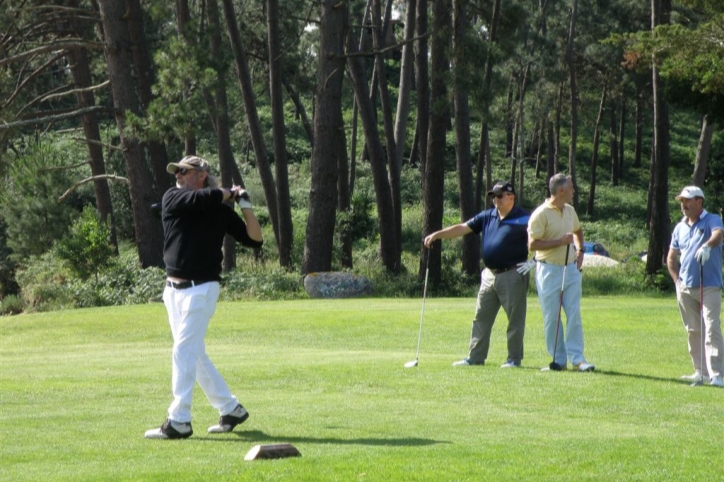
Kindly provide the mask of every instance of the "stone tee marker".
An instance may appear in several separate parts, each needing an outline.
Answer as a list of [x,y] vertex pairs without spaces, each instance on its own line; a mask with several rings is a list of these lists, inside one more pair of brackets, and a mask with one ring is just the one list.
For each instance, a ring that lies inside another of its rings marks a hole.
[[246,461],[265,459],[275,459],[301,456],[301,453],[292,445],[288,443],[284,443],[282,444],[278,444],[258,445],[253,447],[246,455],[244,459]]

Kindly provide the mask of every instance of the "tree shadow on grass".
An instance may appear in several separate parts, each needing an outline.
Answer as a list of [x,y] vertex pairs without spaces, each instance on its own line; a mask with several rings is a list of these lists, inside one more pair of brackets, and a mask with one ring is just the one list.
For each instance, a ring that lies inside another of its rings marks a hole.
[[262,444],[269,443],[299,443],[322,444],[347,445],[390,446],[409,447],[416,447],[433,445],[438,444],[450,444],[453,442],[418,438],[349,438],[349,439],[333,437],[326,438],[314,437],[307,437],[276,435],[267,434],[259,430],[250,430],[248,431],[231,432],[237,437],[231,438],[222,436],[212,437],[194,437],[195,440],[206,441],[229,442],[258,442]]

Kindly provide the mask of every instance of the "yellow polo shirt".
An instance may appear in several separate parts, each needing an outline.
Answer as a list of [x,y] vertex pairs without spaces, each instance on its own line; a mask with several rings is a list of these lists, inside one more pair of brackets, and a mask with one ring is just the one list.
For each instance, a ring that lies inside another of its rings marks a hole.
[[[566,234],[580,230],[580,223],[574,208],[570,204],[565,204],[562,212],[547,199],[544,203],[539,206],[531,215],[528,225],[528,234],[530,239],[539,240],[550,240],[562,238]],[[551,264],[566,265],[566,245],[550,249],[536,251],[536,259]],[[573,262],[576,258],[575,245],[571,245],[567,262]]]

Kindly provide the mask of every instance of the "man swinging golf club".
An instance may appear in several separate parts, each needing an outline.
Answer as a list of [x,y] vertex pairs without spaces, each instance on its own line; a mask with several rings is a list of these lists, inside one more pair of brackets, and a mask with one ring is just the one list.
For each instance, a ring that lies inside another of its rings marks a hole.
[[529,271],[533,264],[526,262],[528,255],[526,228],[529,216],[527,212],[515,204],[515,190],[509,182],[497,182],[487,194],[493,197],[494,208],[481,212],[467,222],[451,226],[428,235],[423,242],[429,248],[437,239],[453,239],[473,232],[482,234],[482,256],[486,267],[481,274],[481,281],[472,328],[468,357],[452,364],[455,366],[484,365],[488,354],[492,328],[501,304],[508,317],[507,339],[508,343],[508,358],[501,368],[511,368],[520,367],[523,356],[523,344],[525,328],[527,287],[529,283]]
[[[580,269],[583,262],[583,232],[574,208],[569,203],[573,200],[574,189],[571,178],[563,174],[555,174],[549,181],[550,198],[546,199],[531,215],[528,227],[529,249],[537,251],[535,257],[538,262],[536,269],[536,285],[544,321],[544,330],[547,349],[553,360],[543,371],[559,371],[567,369],[568,360],[577,371],[593,371],[595,366],[587,362],[584,356],[584,340],[580,306],[582,290]],[[561,309],[566,315],[566,324],[565,337],[561,328]],[[576,244],[575,255],[570,255],[570,243]]]
[[707,376],[710,380],[710,385],[720,387],[724,386],[722,379],[724,367],[724,340],[722,336],[720,317],[722,289],[722,240],[724,236],[724,225],[720,216],[708,212],[703,208],[704,194],[698,186],[686,186],[675,199],[681,203],[682,219],[674,228],[667,258],[667,267],[676,287],[677,300],[683,324],[688,334],[688,348],[695,372],[682,378],[691,381],[693,385],[701,385]]
[[[164,259],[167,275],[166,287],[163,296],[173,337],[172,362],[172,400],[166,420],[160,427],[145,431],[145,437],[153,439],[180,439],[192,436],[191,407],[194,384],[198,383],[212,405],[220,414],[219,424],[209,427],[208,433],[226,433],[247,419],[249,414],[236,398],[206,353],[204,339],[219,296],[223,238],[228,233],[238,242],[250,247],[261,247],[263,243],[261,227],[254,213],[248,193],[240,187],[220,188],[209,172],[210,167],[207,161],[195,156],[187,156],[177,163],[169,163],[166,170],[176,176],[176,184],[163,195],[162,218],[164,233]],[[228,205],[223,202],[234,199],[239,205],[244,220]]]

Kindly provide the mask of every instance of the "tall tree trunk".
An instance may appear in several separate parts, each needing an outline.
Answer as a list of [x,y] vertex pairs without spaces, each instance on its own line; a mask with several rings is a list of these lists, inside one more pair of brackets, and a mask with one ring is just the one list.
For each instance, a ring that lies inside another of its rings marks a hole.
[[514,131],[511,153],[511,184],[516,185],[515,174],[515,170],[516,164],[519,164],[519,179],[517,193],[517,201],[522,203],[524,196],[524,162],[526,155],[526,147],[523,140],[524,118],[524,101],[526,92],[527,80],[530,69],[530,62],[522,70],[520,81],[518,87],[518,105],[516,109]]
[[700,187],[704,186],[709,154],[710,152],[712,139],[715,128],[715,124],[708,121],[708,116],[704,115],[702,121],[701,131],[696,153],[694,170],[692,178],[693,184]]
[[539,179],[542,168],[543,149],[547,128],[547,120],[545,117],[538,122],[537,121],[536,130],[536,140],[535,144],[536,148],[535,163],[535,178]]
[[[359,57],[349,55],[347,62],[354,88],[369,154],[370,161],[375,189],[380,235],[380,254],[384,265],[388,272],[398,274],[400,267],[400,259],[395,232],[395,224],[390,186],[385,167],[385,157],[373,108],[369,95],[363,60]],[[348,40],[348,51],[352,54],[356,53],[357,49],[350,34]],[[335,149],[339,147],[338,143],[334,145]],[[315,132],[315,138],[319,138]]]
[[488,125],[487,121],[483,121],[481,128],[480,147],[478,154],[476,175],[474,192],[475,208],[476,212],[482,211],[485,206],[485,202],[482,193],[487,191],[487,189],[490,185],[490,181],[483,175],[489,172],[492,176],[491,162],[487,154],[489,151],[489,140]]
[[[418,153],[423,190],[424,188],[426,163],[428,158],[427,153],[428,132],[430,108],[429,97],[428,39],[425,37],[416,42],[415,57],[415,69],[417,96],[417,113]],[[420,37],[428,34],[428,0],[417,0],[417,5],[415,22],[416,36]]]
[[353,100],[352,127],[349,163],[349,184],[350,198],[352,198],[354,194],[356,175],[356,158],[357,144],[358,122],[358,106],[355,98]]
[[289,186],[284,115],[284,105],[282,91],[282,76],[281,51],[279,33],[279,0],[267,0],[268,51],[269,59],[269,78],[273,133],[274,161],[276,177],[278,219],[279,223],[279,247],[280,265],[286,268],[292,268],[293,229]]
[[[146,112],[153,98],[152,87],[154,80],[153,63],[147,45],[144,30],[141,5],[139,0],[126,0],[129,33],[132,44],[132,52],[142,111]],[[156,188],[161,195],[172,185],[172,177],[167,173],[166,169],[168,158],[165,146],[162,142],[153,140],[144,143],[148,151]]]
[[406,43],[403,48],[402,53],[397,109],[395,119],[395,133],[396,159],[400,169],[403,162],[406,140],[408,119],[410,110],[410,94],[414,71],[413,58],[414,46],[410,39],[414,38],[415,28],[416,0],[408,0],[404,32],[405,39]]
[[[234,183],[234,173],[236,165],[230,138],[230,126],[228,112],[227,92],[223,66],[218,61],[223,58],[221,45],[222,31],[217,0],[207,0],[206,5],[208,16],[211,60],[216,71],[216,82],[213,98],[209,106],[210,113],[216,130],[221,182],[222,186],[230,187]],[[236,242],[232,236],[225,235],[223,245],[223,259],[222,268],[224,272],[230,271],[236,267]],[[236,182],[243,186],[243,180],[239,172]]]
[[[483,83],[484,101],[482,107],[482,124],[480,142],[480,149],[477,162],[478,168],[475,190],[475,205],[476,211],[481,211],[484,205],[482,194],[488,190],[491,186],[492,180],[492,160],[490,156],[489,139],[489,116],[490,104],[493,94],[491,90],[493,73],[493,56],[492,54],[493,46],[497,41],[500,18],[500,12],[501,0],[495,0],[493,6],[490,22],[490,34],[488,42],[488,52],[486,57]],[[485,185],[483,185],[483,171],[486,171]]]
[[[547,148],[546,179],[545,183],[547,187],[549,179],[556,173],[556,144],[555,139],[554,124],[548,121],[546,130]],[[547,193],[548,189],[546,189]]]
[[147,166],[144,154],[138,139],[129,135],[125,127],[125,112],[132,112],[136,115],[140,115],[139,99],[135,90],[135,81],[133,75],[133,64],[130,49],[130,38],[125,20],[125,5],[111,0],[100,0],[99,5],[102,23],[105,35],[105,50],[107,61],[107,68],[112,90],[116,121],[119,131],[128,178],[136,241],[141,267],[163,266],[162,250],[163,246],[163,235],[161,223],[153,217],[149,206],[158,200],[153,187],[153,177]]
[[[514,87],[517,83],[512,73],[509,77],[509,84],[505,115],[505,133],[506,137],[505,152],[505,157],[513,157],[514,129],[515,125],[514,110]],[[512,172],[510,176],[514,178],[514,172]]]
[[[343,133],[340,137],[341,145],[339,151],[340,155],[338,160],[339,162],[337,184],[338,197],[337,206],[338,212],[342,213],[349,214],[351,205],[351,193],[349,185],[349,172],[346,144],[346,135]],[[347,224],[344,226],[337,226],[337,230],[341,245],[340,265],[345,268],[353,269],[353,239],[351,225]]]
[[618,141],[617,134],[618,136],[617,127],[617,104],[615,99],[611,95],[610,104],[610,122],[609,137],[611,161],[611,182],[613,186],[619,186],[620,173]]
[[553,161],[554,169],[554,174],[560,172],[561,140],[560,142],[562,125],[561,121],[563,106],[564,83],[561,83],[559,87],[558,97],[556,106],[555,123],[555,131],[554,136],[555,146],[554,163]]
[[574,208],[578,210],[579,201],[579,197],[576,172],[576,163],[578,124],[578,111],[579,97],[575,66],[574,49],[575,29],[577,13],[578,0],[572,0],[572,6],[569,27],[569,36],[566,48],[566,62],[569,71],[571,112],[570,117],[571,124],[570,129],[569,162],[569,171],[575,192],[573,202]]
[[[433,6],[433,29],[430,59],[431,65],[431,104],[426,167],[423,194],[423,235],[426,236],[442,228],[443,213],[444,165],[446,146],[446,128],[449,116],[448,93],[446,81],[449,68],[449,33],[451,26],[451,3],[444,1],[434,1]],[[432,249],[422,249],[422,260],[418,275],[419,280],[426,275],[424,267],[429,265],[429,279],[435,284],[441,280],[441,257],[440,242],[435,242]]]
[[[401,233],[402,213],[400,187],[400,164],[396,156],[396,150],[394,137],[395,133],[392,117],[392,110],[383,55],[379,52],[385,45],[382,35],[384,29],[373,28],[373,44],[375,51],[375,69],[377,73],[378,86],[382,108],[383,121],[386,144],[386,150],[389,182],[391,191],[398,254],[395,256],[400,256],[402,247],[401,242]],[[373,0],[373,24],[379,24],[381,16],[381,0]]]
[[[655,160],[651,184],[653,188],[653,200],[649,241],[646,268],[646,273],[651,277],[662,270],[662,262],[670,242],[670,227],[668,189],[668,170],[670,162],[670,130],[668,107],[663,96],[663,83],[659,75],[657,61],[655,56],[652,60],[652,77],[654,112],[654,146]],[[652,31],[659,25],[669,24],[671,9],[671,0],[652,0]]]
[[[188,27],[190,20],[190,12],[188,4],[188,0],[175,0],[175,13],[177,24],[177,31],[178,37],[183,39],[188,43],[194,42],[189,37]],[[184,151],[185,155],[196,155],[196,140],[195,133],[192,126],[188,125],[184,137]]]
[[308,137],[311,146],[313,147],[314,142],[313,135],[313,127],[309,120],[304,104],[301,101],[297,92],[287,77],[282,76],[282,81],[285,88],[295,106],[296,112],[302,123],[304,129]]
[[233,4],[233,0],[222,0],[227,33],[232,49],[237,70],[237,74],[244,103],[244,107],[250,132],[251,139],[270,217],[274,231],[275,239],[278,247],[281,247],[280,232],[280,219],[277,201],[277,189],[272,173],[262,132],[261,124],[259,120],[250,72],[245,49],[240,35]]
[[[83,48],[68,50],[67,54],[74,85],[76,89],[81,89],[76,94],[76,100],[79,108],[86,108],[95,105],[95,97],[92,90],[82,90],[92,86],[92,80],[87,50]],[[91,173],[94,176],[101,176],[106,173],[102,148],[99,125],[95,113],[89,113],[82,116],[81,120],[89,153]],[[93,183],[97,210],[101,220],[110,227],[110,240],[114,248],[115,253],[118,254],[117,232],[113,218],[113,212],[109,186],[106,179],[96,179]],[[69,1],[69,7],[78,8],[78,0]],[[77,30],[76,22],[72,21],[70,25],[71,30]]]
[[[459,199],[461,223],[471,219],[475,214],[475,202],[474,198],[471,153],[469,104],[467,88],[465,82],[455,82],[454,98],[455,112],[455,126],[457,173],[459,192]],[[454,45],[453,68],[463,70],[465,66],[471,60],[465,57],[465,42],[466,30],[468,23],[465,0],[456,0],[454,4],[454,30],[453,39]],[[479,235],[472,233],[463,237],[462,244],[462,270],[469,276],[478,276],[480,269],[480,240]]]
[[644,124],[645,101],[644,99],[645,93],[643,82],[637,80],[635,83],[636,85],[636,96],[635,119],[635,140],[634,159],[632,167],[637,168],[641,167],[642,163],[643,130]]
[[625,147],[626,130],[627,110],[627,99],[625,95],[621,95],[621,107],[618,140],[618,149],[619,179],[623,179]]
[[[340,3],[335,0],[323,0],[321,4],[319,65],[317,71],[316,108],[314,118],[314,138],[320,141],[314,144],[312,159],[312,172],[309,203],[309,211],[302,267],[303,274],[331,270],[337,202],[338,165],[343,162],[344,128],[342,113],[342,86],[344,74],[344,46],[349,14],[347,3]],[[389,190],[384,191],[389,195]]]
[[604,82],[598,113],[595,124],[593,142],[593,150],[590,168],[590,188],[586,212],[586,215],[593,216],[594,212],[595,194],[597,179],[596,175],[599,151],[600,139],[600,131],[606,100],[608,87],[606,83]]

